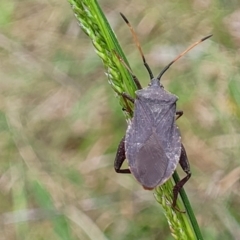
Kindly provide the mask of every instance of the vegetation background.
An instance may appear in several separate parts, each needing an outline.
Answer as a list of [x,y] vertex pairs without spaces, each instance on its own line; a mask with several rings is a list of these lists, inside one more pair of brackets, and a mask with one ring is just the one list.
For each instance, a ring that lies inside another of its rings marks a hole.
[[[159,206],[154,199],[152,192],[143,190],[132,176],[120,175],[113,170],[113,162],[117,146],[126,129],[126,122],[114,93],[108,84],[102,63],[95,53],[92,44],[79,27],[68,2],[64,0],[34,1],[25,0],[13,1],[1,0],[0,5],[0,185],[0,239],[99,239],[129,240],[172,239],[166,220]],[[239,188],[240,166],[240,70],[240,4],[239,0],[225,1],[196,0],[192,1],[135,0],[127,1],[100,0],[99,2],[122,46],[134,72],[139,78],[143,86],[147,86],[149,79],[129,30],[119,15],[120,10],[125,14],[136,30],[148,62],[155,75],[179,53],[192,43],[211,33],[213,37],[200,45],[173,66],[162,78],[162,82],[167,90],[179,96],[178,109],[183,110],[185,114],[178,121],[184,144],[187,150],[192,170],[192,177],[185,187],[205,239],[240,239],[240,193]],[[179,175],[184,176],[183,171],[179,168]]]

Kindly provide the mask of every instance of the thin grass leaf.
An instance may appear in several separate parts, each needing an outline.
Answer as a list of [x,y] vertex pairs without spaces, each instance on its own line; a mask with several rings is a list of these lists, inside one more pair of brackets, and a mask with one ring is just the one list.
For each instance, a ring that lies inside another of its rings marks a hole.
[[[12,193],[13,204],[14,208],[13,210],[13,214],[15,214],[15,224],[16,238],[19,239],[23,239],[25,234],[25,233],[29,231],[29,224],[27,221],[23,221],[20,213],[18,212],[20,211],[27,208],[28,203],[26,191],[24,179],[24,169],[22,165],[18,163],[18,170],[20,169],[20,171],[19,172],[23,175],[18,176],[18,180],[16,182],[13,186]],[[11,173],[13,180],[18,175],[18,171],[17,170],[16,172],[16,168],[11,168]]]
[[71,235],[71,229],[68,218],[62,213],[57,211],[55,207],[51,197],[48,191],[41,182],[40,182],[36,180],[32,182],[32,187],[34,195],[36,199],[36,200],[42,208],[43,211],[45,211],[49,212],[52,219],[53,227],[54,227],[54,231],[57,236],[59,236],[59,239],[65,240],[69,240],[73,239]]

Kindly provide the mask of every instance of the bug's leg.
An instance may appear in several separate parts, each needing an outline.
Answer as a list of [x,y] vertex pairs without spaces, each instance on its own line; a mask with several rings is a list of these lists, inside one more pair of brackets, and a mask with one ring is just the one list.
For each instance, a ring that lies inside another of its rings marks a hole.
[[191,176],[190,167],[186,152],[184,147],[182,143],[181,148],[181,153],[180,160],[179,162],[183,170],[183,171],[188,175],[182,179],[177,183],[176,184],[173,189],[173,200],[172,207],[175,208],[176,208],[176,203],[178,195],[178,194],[182,188],[184,184],[188,181]]
[[133,103],[134,103],[134,98],[131,97],[131,96],[124,92],[121,93],[121,94],[123,98],[124,102],[125,100],[126,108],[124,108],[121,110],[128,112],[130,115],[134,113],[133,112],[129,104],[129,101]]
[[177,114],[176,120],[182,116],[183,115],[183,111],[181,110],[177,111],[176,112],[176,116]]
[[137,75],[134,75],[132,71],[124,61],[119,55],[116,54],[118,53],[115,53],[117,56],[119,60],[125,67],[131,75],[135,84],[136,84],[138,90],[142,89],[142,87],[140,83],[140,82],[136,76]]
[[125,153],[125,135],[120,142],[118,147],[114,163],[114,167],[116,172],[119,173],[131,173],[129,169],[121,169],[121,167],[126,158]]
[[139,91],[140,90],[142,89],[141,83],[140,85],[140,82],[136,76],[132,74],[132,77]]
[[124,99],[128,100],[133,103],[134,103],[135,100],[133,100],[135,99],[131,97],[131,96],[124,92],[121,93],[121,94]]
[[131,97],[131,96],[124,92],[121,93],[121,94],[123,98],[124,102],[125,100],[126,108],[124,108],[121,110],[128,112],[130,115],[134,113],[133,112],[129,104],[129,101],[134,104],[134,98]]
[[119,60],[128,71],[131,75],[133,79],[133,80],[135,83],[138,89],[138,90],[142,89],[142,87],[137,77],[135,76],[137,75],[134,75],[131,69],[120,56],[117,52],[113,50],[115,54]]

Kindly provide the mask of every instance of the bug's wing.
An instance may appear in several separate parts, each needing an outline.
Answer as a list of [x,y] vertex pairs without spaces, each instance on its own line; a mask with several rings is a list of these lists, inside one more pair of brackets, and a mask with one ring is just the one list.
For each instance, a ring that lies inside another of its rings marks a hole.
[[159,140],[156,134],[157,133],[153,133],[139,150],[136,156],[137,161],[131,162],[134,163],[130,165],[130,169],[133,174],[138,181],[142,184],[145,189],[151,189],[163,183],[170,177],[172,173],[166,175],[166,171],[168,166],[168,161],[167,157]]
[[167,156],[168,160],[168,166],[166,172],[166,176],[170,176],[176,168],[180,158],[181,152],[181,136],[178,128],[175,123],[176,105],[174,104],[170,105],[166,105],[162,110],[162,114],[159,118],[155,120],[155,124],[158,126],[154,129],[156,129],[156,133],[158,137],[158,138],[162,145],[166,156]]
[[134,116],[131,123],[129,125],[126,133],[125,144],[126,154],[131,172],[140,183],[147,189],[151,189],[159,185],[163,184],[166,180],[170,178],[178,163],[181,149],[180,134],[175,124],[175,104],[163,106],[158,103],[150,102],[146,103],[140,99],[135,99],[135,109]]

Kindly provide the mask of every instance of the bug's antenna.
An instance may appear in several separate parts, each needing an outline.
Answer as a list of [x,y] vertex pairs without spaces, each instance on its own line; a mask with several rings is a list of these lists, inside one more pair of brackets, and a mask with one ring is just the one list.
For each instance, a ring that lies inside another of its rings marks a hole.
[[180,54],[171,62],[163,69],[157,77],[158,80],[160,81],[161,78],[164,73],[169,69],[171,65],[183,56],[193,48],[202,42],[206,40],[212,36],[212,35],[212,34],[205,37],[191,45],[184,51]]
[[140,45],[139,41],[135,32],[133,28],[125,16],[120,12],[120,14],[123,19],[126,23],[130,29],[131,32],[134,39],[134,41],[139,51],[143,61],[144,65],[146,68],[149,74],[150,78],[151,79],[155,78],[154,77],[152,72],[147,62],[146,61],[146,60],[142,51],[142,49]]

